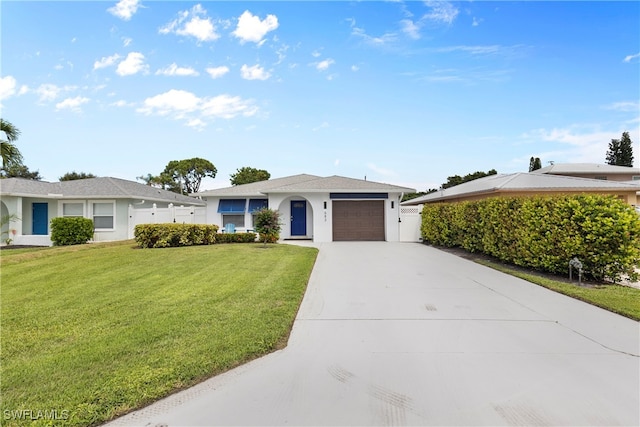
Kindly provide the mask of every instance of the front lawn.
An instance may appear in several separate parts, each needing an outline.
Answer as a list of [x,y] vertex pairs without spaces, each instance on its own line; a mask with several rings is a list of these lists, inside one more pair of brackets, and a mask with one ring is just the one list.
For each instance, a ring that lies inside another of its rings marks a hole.
[[4,425],[62,425],[85,426],[100,423],[145,405],[285,345],[317,254],[316,248],[281,245],[234,244],[160,249],[137,249],[132,241],[115,244],[94,244],[15,253],[3,250],[0,258],[1,298],[0,313],[2,421]]

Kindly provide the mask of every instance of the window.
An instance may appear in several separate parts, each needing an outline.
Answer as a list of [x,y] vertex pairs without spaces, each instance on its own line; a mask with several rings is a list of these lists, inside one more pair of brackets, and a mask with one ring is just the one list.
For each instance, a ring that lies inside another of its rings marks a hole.
[[268,206],[268,199],[250,199],[249,202],[249,212],[252,214],[261,209],[269,207]]
[[640,180],[640,176],[636,175],[635,175],[631,177],[633,178],[632,179],[633,181]]
[[92,209],[94,225],[94,229],[114,229],[114,202],[101,202],[92,204]]
[[74,203],[63,203],[63,210],[62,217],[84,217],[84,204],[82,203],[72,202]]
[[245,214],[246,199],[223,199],[219,201],[218,209],[218,213],[229,214]]
[[223,219],[223,227],[225,227],[229,224],[231,223],[235,225],[235,227],[244,227],[245,225],[245,218],[244,214],[224,214],[222,215]]

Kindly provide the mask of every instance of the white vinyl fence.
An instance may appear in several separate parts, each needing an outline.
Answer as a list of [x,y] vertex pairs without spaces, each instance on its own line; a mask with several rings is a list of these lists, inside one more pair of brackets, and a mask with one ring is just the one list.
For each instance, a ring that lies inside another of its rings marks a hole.
[[154,203],[152,208],[135,209],[132,205],[129,205],[129,211],[128,238],[134,238],[134,229],[136,225],[141,224],[176,223],[193,224],[206,224],[206,207],[182,206],[175,206],[171,204],[166,208],[158,208]]
[[420,230],[421,222],[421,215],[422,206],[400,206],[400,233],[399,237],[401,242],[418,242],[422,241]]

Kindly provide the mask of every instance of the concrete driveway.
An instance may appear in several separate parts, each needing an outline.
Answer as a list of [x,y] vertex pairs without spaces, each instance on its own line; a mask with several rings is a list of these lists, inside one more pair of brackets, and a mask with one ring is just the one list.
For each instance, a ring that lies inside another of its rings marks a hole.
[[508,425],[522,426],[563,425],[640,425],[640,327],[638,323],[419,243],[323,243],[287,348],[247,364],[116,420],[108,425],[192,426],[235,425]]

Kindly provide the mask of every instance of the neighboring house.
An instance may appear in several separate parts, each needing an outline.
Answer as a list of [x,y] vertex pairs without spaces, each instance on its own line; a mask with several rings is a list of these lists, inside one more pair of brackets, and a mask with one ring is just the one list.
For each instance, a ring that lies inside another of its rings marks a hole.
[[509,196],[556,195],[579,194],[603,194],[614,195],[631,205],[638,206],[638,190],[640,190],[640,181],[626,182],[557,175],[536,172],[529,173],[518,173],[493,175],[478,179],[403,202],[402,206],[409,206],[443,202],[453,202],[469,200],[477,200],[492,197]]
[[111,241],[131,238],[135,219],[135,211],[146,209],[167,208],[173,205],[204,206],[204,202],[197,199],[126,180],[108,177],[103,177],[53,183],[16,178],[0,179],[1,216],[15,215],[16,219],[3,227],[2,241],[8,237],[17,245],[51,245],[50,234],[50,222],[53,217],[80,216],[93,219],[95,228],[94,241]]
[[403,194],[407,192],[415,192],[415,189],[339,176],[322,177],[303,174],[230,187],[205,191],[193,194],[207,203],[207,223],[216,224],[225,229],[232,223],[236,231],[254,230],[254,213],[262,207],[268,207],[281,212],[282,224],[281,239],[311,239],[316,242],[347,241],[399,241],[400,225],[399,203]]
[[640,180],[640,168],[627,167],[604,164],[582,163],[566,163],[562,164],[554,164],[531,172],[536,173],[587,178],[594,179],[614,181],[631,181]]

